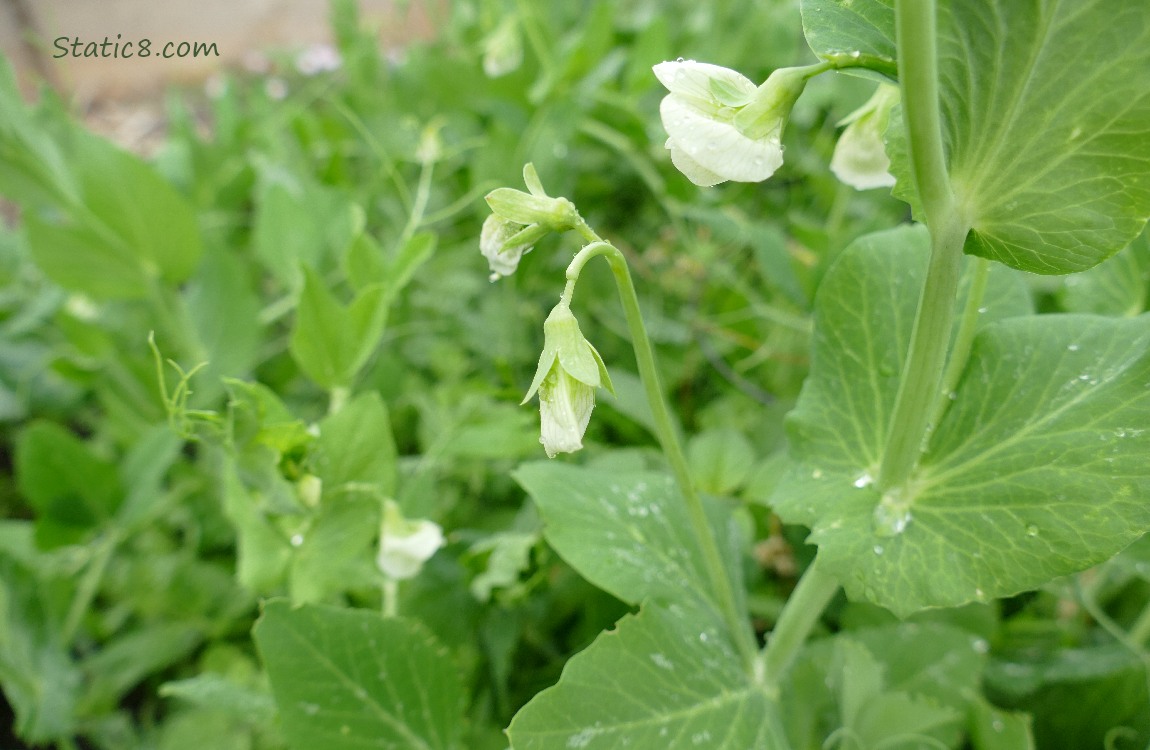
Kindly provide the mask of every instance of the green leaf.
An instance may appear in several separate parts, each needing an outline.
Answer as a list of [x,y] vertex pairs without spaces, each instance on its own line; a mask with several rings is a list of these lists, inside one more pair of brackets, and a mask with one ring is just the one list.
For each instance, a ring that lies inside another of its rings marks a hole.
[[18,487],[38,513],[36,529],[37,543],[48,548],[81,542],[114,515],[124,495],[115,465],[96,456],[86,444],[58,425],[46,422],[36,422],[21,433],[16,446],[16,477]]
[[895,18],[893,0],[801,0],[801,11],[804,31],[808,44],[817,55],[824,58],[834,55],[848,54],[855,51],[892,62],[897,58],[894,37]]
[[165,683],[161,685],[158,692],[161,697],[176,698],[197,707],[220,710],[256,722],[269,722],[275,715],[275,704],[271,695],[240,684],[224,675],[209,673],[203,673],[190,678]]
[[[950,173],[960,209],[973,227],[964,251],[1037,273],[1054,274],[1087,270],[1129,244],[1142,230],[1150,213],[1150,25],[1141,6],[1122,0],[1084,0],[1072,3],[1053,0],[951,0],[939,4],[939,73],[944,141],[948,148]],[[912,191],[905,147],[892,152],[893,171],[899,179],[895,194],[910,200]]]
[[[520,467],[513,475],[533,498],[545,523],[544,534],[550,545],[587,580],[631,605],[649,598],[683,602],[693,599],[713,605],[713,594],[702,555],[691,528],[685,504],[673,481],[665,475],[647,472],[600,472],[552,462],[535,462]],[[727,564],[734,573],[740,570],[735,557],[739,548],[737,531],[727,513],[715,503],[708,507],[713,528],[725,531],[722,541],[728,557]]]
[[1132,317],[1146,310],[1150,299],[1150,235],[1146,231],[1139,239],[1107,261],[1087,271],[1067,277],[1060,300],[1066,311]]
[[316,383],[326,388],[347,387],[374,350],[384,329],[390,298],[383,286],[373,286],[359,292],[349,307],[342,305],[328,288],[321,277],[309,268],[304,267],[305,280],[290,341],[290,351],[300,368]]
[[899,735],[926,734],[953,747],[960,739],[961,719],[966,715],[971,697],[976,694],[988,644],[954,627],[936,624],[899,623],[892,625],[855,631],[807,644],[797,661],[782,692],[781,713],[786,716],[789,735],[795,748],[820,747],[837,728],[845,727],[844,733],[864,740],[863,747],[880,747]]
[[299,173],[289,173],[279,166],[260,164],[260,185],[255,197],[256,207],[252,240],[254,251],[265,267],[285,286],[298,290],[301,280],[299,266],[327,269],[327,259],[342,257],[355,236],[357,227],[362,222],[362,213],[342,191],[319,184]]
[[[60,629],[61,611],[53,609],[42,570],[34,569],[18,558],[27,557],[32,565],[39,563],[27,526],[15,526],[15,522],[7,522],[0,540],[0,683],[15,715],[13,732],[31,744],[45,744],[53,740],[72,736],[75,730],[77,697],[83,676],[65,646],[61,644]],[[20,547],[19,554],[12,554],[14,545]]]
[[126,246],[147,277],[157,277],[169,284],[178,284],[188,279],[197,267],[203,250],[201,236],[192,205],[150,166],[139,158],[98,137],[84,133],[76,138],[72,157],[80,176],[86,210],[93,217],[74,216],[78,223],[100,226],[101,231],[107,229]]
[[1106,747],[1106,737],[1113,736],[1120,740],[1113,746],[1121,748],[1145,748],[1150,741],[1150,695],[1145,662],[1121,643],[1108,643],[1100,646],[1060,649],[1052,653],[1037,654],[1024,652],[992,661],[986,671],[986,694],[994,703],[1008,709],[1026,711],[1033,715],[1034,738],[1036,747]]
[[1035,745],[1031,730],[1032,721],[1028,714],[1012,713],[998,709],[983,699],[974,701],[969,721],[970,726],[969,731],[974,750],[1034,750]]
[[590,647],[567,662],[558,684],[540,693],[516,715],[508,730],[513,750],[612,750],[623,747],[646,748],[706,748],[710,750],[769,750],[786,747],[777,706],[749,679],[731,642],[720,635],[722,627],[713,612],[679,603],[665,607],[647,602],[637,615],[626,615],[612,632],[601,634]]
[[319,436],[314,445],[314,472],[322,479],[325,496],[333,497],[341,493],[367,492],[376,499],[394,496],[396,489],[397,456],[387,408],[377,392],[371,391],[360,395],[320,422]]
[[715,495],[730,495],[746,481],[754,464],[755,456],[750,442],[736,429],[712,429],[693,437],[687,445],[688,462],[700,490]]
[[372,747],[382,750],[446,750],[460,747],[464,698],[459,677],[449,657],[419,623],[401,618],[383,618],[375,612],[318,606],[291,607],[285,600],[268,601],[253,633],[264,662],[289,744],[298,750],[347,750]]
[[[949,606],[1013,594],[1105,560],[1150,528],[1150,466],[1146,462],[1150,431],[1150,317],[1122,320],[1086,316],[1052,315],[1009,318],[982,328],[954,398],[932,437],[930,447],[907,485],[882,496],[870,485],[881,459],[914,306],[899,287],[917,288],[923,273],[922,256],[900,240],[914,238],[904,230],[873,236],[849,248],[825,279],[817,304],[812,374],[788,423],[794,465],[776,491],[772,503],[785,520],[810,526],[821,556],[852,597],[869,599],[903,615],[931,606]],[[988,313],[1020,304],[989,291]]]
[[298,603],[329,602],[350,588],[370,588],[378,582],[379,573],[373,562],[373,542],[378,534],[380,525],[380,503],[378,499],[361,496],[327,497],[326,493],[316,517],[306,531],[293,538],[293,553],[289,581],[289,590],[292,601]]

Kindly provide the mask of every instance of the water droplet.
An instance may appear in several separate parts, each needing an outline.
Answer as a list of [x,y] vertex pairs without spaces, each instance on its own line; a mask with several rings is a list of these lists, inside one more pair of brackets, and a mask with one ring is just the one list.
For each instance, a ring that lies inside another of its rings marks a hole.
[[952,401],[956,400],[957,398],[957,392],[955,391],[951,391],[947,393],[947,398]]
[[319,713],[320,709],[319,705],[311,703],[301,703],[300,706],[301,710],[306,714],[310,716],[313,716]]
[[882,537],[892,537],[903,533],[912,521],[912,515],[910,509],[911,501],[900,489],[896,488],[884,494],[880,502],[875,508],[872,519],[875,533]]
[[814,469],[811,475],[812,479],[821,479],[823,475],[822,469]]
[[1077,139],[1081,135],[1082,131],[1082,127],[1075,127],[1072,131],[1070,135],[1070,140]]
[[999,719],[994,719],[992,722],[992,727],[995,732],[1003,732],[1005,728],[1005,725],[1003,721]]
[[984,639],[978,638],[973,640],[971,644],[972,648],[976,653],[985,654],[989,652],[989,643]]
[[978,313],[980,314],[984,314],[988,311],[988,307],[979,307],[978,309]]
[[974,592],[974,596],[977,600],[981,601],[985,600],[986,596],[984,592],[981,588],[976,588]]
[[304,538],[302,534],[295,534],[290,538],[290,542],[293,547],[300,547],[304,542]]
[[1079,350],[1079,345],[1077,344],[1071,344],[1067,346],[1067,350],[1073,352],[1075,352]]
[[1026,532],[1027,536],[1032,537],[1037,537],[1039,533],[1039,530],[1037,526],[1033,524],[1031,524],[1026,527]]
[[880,556],[884,553],[884,548],[880,545],[874,545],[873,550],[874,554]]
[[679,57],[674,61],[677,63],[682,63],[686,62],[684,58],[683,57]]
[[869,486],[874,482],[873,478],[869,473],[864,471],[853,483],[853,487],[861,489]]

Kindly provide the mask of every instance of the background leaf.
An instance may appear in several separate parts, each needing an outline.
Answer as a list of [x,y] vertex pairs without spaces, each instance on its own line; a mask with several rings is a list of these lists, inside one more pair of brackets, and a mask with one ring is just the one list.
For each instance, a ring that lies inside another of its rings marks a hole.
[[253,633],[267,671],[289,744],[298,750],[349,750],[367,746],[388,750],[447,750],[461,747],[463,696],[458,673],[447,654],[417,622],[399,618],[383,618],[375,612],[310,605],[294,609],[284,600],[269,601]]

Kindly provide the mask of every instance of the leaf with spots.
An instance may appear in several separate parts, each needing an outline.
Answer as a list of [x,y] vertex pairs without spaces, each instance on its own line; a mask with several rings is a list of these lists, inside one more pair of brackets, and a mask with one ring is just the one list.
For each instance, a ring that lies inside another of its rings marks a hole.
[[[918,288],[925,262],[892,232],[853,245],[827,275],[816,303],[816,330],[811,376],[788,423],[793,465],[774,495],[773,504],[785,521],[809,525],[823,561],[854,598],[866,598],[903,615],[931,606],[950,606],[1014,594],[1102,562],[1150,529],[1150,349],[1150,316],[1118,319],[1081,315],[1022,315],[982,326],[957,389],[909,483],[881,495],[869,481],[881,460],[913,308],[899,287]],[[990,290],[988,306],[1007,304]]]
[[[519,467],[514,476],[534,500],[545,523],[544,536],[557,553],[590,582],[632,605],[650,597],[670,601],[691,599],[715,608],[703,555],[696,542],[682,496],[668,475],[650,472],[603,472],[551,462],[536,462]],[[718,504],[708,504],[712,528],[723,530],[728,569],[737,576],[738,535],[729,515]]]
[[380,750],[452,750],[460,748],[464,699],[459,676],[448,654],[419,623],[401,618],[383,618],[376,612],[310,605],[294,608],[285,599],[268,602],[253,634],[265,665],[286,737],[295,750],[348,750],[368,747]]
[[620,748],[652,748],[714,750],[775,750],[787,747],[777,706],[748,676],[731,642],[721,636],[722,626],[712,610],[698,606],[646,604],[637,615],[625,616],[614,631],[601,634],[586,650],[569,660],[557,685],[540,693],[517,714],[508,730],[513,750],[616,750]]

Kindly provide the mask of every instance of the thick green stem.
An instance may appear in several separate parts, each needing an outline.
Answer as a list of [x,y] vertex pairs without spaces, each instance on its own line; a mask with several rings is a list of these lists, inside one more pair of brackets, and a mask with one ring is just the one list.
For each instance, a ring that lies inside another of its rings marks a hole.
[[989,276],[990,261],[980,258],[976,262],[973,276],[953,348],[950,354],[930,422],[931,425],[938,425],[948,406],[966,365],[977,329],[980,312]]
[[838,580],[821,570],[817,555],[787,601],[762,653],[763,673],[768,691],[777,694],[780,683],[824,610],[838,590]]
[[969,227],[957,210],[946,167],[939,112],[935,34],[935,8],[933,0],[897,0],[896,23],[902,104],[906,121],[912,171],[931,238],[931,255],[892,418],[877,487],[884,491],[904,484],[916,465],[928,433],[945,365],[961,268],[962,249]]
[[567,269],[568,284],[563,296],[569,301],[576,280],[586,262],[598,255],[605,256],[614,275],[630,333],[640,376],[653,417],[656,435],[667,458],[683,496],[697,542],[702,553],[714,595],[749,671],[755,669],[756,651],[753,633],[745,613],[740,610],[734,584],[695,486],[669,409],[664,398],[652,347],[643,322],[638,299],[625,258],[618,249],[601,240],[585,223],[576,228],[592,242],[578,253]]

